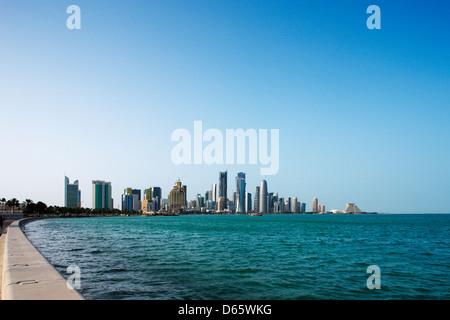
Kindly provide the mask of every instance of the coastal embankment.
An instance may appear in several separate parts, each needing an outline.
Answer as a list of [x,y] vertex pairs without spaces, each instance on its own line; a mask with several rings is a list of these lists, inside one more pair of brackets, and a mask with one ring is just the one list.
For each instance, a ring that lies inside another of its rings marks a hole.
[[4,229],[0,237],[0,291],[1,300],[85,300],[76,290],[68,287],[66,281],[63,277],[42,255],[27,238],[21,229],[22,225],[33,219],[23,219],[18,221],[14,221]]

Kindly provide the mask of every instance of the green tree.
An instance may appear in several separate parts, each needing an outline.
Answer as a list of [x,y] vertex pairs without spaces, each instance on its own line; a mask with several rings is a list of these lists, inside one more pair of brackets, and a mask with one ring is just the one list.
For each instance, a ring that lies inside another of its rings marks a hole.
[[36,203],[35,210],[38,214],[39,215],[44,214],[46,212],[47,206],[46,204],[40,201]]
[[13,213],[15,212],[14,209],[16,207],[20,208],[19,207],[19,201],[15,198],[14,198],[11,200],[12,202]]
[[6,207],[5,209],[6,203],[6,199],[4,198],[3,197],[0,201],[2,204],[2,208],[4,213],[6,209]]
[[6,206],[7,208],[11,208],[12,206],[12,199],[6,201]]

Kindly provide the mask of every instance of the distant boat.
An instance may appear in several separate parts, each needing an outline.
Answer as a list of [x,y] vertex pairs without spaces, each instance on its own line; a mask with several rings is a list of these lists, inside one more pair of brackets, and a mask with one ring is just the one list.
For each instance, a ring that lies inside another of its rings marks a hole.
[[249,213],[250,216],[261,216],[264,214],[259,212],[258,213],[254,212],[256,213]]

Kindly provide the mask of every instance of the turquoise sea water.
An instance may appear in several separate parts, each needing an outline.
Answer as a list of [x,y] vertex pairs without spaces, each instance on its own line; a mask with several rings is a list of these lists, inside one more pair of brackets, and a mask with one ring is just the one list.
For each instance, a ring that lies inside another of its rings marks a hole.
[[[257,218],[244,215],[200,215],[198,216],[83,218],[38,220],[24,225],[25,233],[36,247],[63,276],[68,277],[66,270],[69,265],[77,265],[81,272],[81,294],[88,299],[224,299],[229,300],[252,299],[450,299],[450,215],[265,215]],[[366,269],[371,265],[379,266],[381,273],[381,289],[368,290]]]

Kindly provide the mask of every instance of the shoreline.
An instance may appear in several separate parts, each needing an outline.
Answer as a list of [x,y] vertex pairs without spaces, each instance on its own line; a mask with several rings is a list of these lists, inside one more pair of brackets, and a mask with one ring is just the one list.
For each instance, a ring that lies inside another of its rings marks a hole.
[[1,300],[84,300],[81,294],[75,290],[69,287],[65,279],[47,260],[34,246],[27,238],[22,229],[25,224],[42,218],[32,218],[30,219],[23,219],[14,221],[3,229],[0,239],[0,245],[1,273],[0,277],[1,283]]

